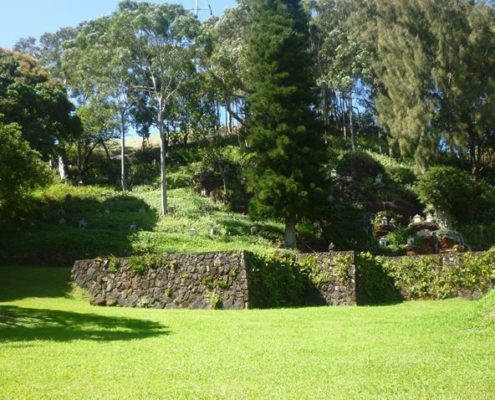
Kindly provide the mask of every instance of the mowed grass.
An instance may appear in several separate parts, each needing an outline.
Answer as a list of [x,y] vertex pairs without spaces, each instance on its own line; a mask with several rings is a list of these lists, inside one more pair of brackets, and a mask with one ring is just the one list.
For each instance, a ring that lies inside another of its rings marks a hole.
[[215,311],[100,308],[90,306],[79,292],[69,289],[69,268],[52,268],[2,267],[0,274],[0,398],[7,399],[391,399],[495,399],[495,317],[495,292],[478,302],[460,300],[411,302],[384,307],[331,307],[269,310]]

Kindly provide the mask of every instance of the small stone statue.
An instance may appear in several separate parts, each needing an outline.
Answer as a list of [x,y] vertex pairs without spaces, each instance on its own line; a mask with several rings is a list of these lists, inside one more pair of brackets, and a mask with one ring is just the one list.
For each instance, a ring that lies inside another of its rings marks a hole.
[[79,221],[78,227],[79,226],[80,229],[84,229],[88,227],[88,225],[87,221],[83,218]]
[[135,223],[133,223],[129,225],[129,231],[132,232],[136,232],[137,230],[137,224]]

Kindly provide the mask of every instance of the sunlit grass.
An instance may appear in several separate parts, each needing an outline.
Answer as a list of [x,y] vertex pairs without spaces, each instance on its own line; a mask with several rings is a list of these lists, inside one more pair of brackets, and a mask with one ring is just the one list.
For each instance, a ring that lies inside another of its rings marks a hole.
[[489,315],[495,308],[495,292],[479,302],[460,300],[411,302],[385,307],[333,307],[267,310],[221,311],[159,310],[92,307],[68,286],[68,269],[8,267],[0,270],[0,399],[267,399],[492,399],[495,392],[495,318]]

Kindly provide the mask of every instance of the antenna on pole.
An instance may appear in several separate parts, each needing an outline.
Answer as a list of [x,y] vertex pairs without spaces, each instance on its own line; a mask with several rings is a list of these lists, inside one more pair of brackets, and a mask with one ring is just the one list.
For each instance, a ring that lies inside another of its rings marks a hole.
[[195,0],[194,7],[192,10],[197,18],[199,17],[199,12],[205,11],[209,11],[210,16],[213,16],[213,11],[211,7],[210,2],[208,2],[208,8],[200,8],[199,1],[200,0]]

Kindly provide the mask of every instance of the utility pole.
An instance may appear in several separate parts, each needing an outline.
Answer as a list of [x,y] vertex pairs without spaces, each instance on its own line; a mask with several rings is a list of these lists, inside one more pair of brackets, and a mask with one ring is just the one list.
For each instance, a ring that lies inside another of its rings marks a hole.
[[199,0],[195,0],[195,6],[194,10],[195,12],[195,16],[198,17],[199,11]]

